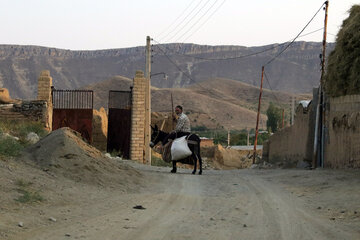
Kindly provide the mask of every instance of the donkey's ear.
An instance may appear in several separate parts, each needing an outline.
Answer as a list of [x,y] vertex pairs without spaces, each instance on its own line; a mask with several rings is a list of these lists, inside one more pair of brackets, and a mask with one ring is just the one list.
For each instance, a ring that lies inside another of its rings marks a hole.
[[155,130],[154,126],[153,128],[151,124],[150,126],[153,131]]
[[158,131],[158,127],[155,123],[155,130]]

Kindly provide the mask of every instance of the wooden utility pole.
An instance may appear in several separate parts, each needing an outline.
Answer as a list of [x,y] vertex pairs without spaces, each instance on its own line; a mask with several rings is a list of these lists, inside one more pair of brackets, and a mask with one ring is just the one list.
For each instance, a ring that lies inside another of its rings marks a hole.
[[173,118],[174,118],[174,111],[173,96],[171,92],[171,116],[172,126],[172,130],[175,130],[175,122]]
[[255,134],[254,149],[253,160],[253,164],[255,164],[256,156],[256,150],[258,134],[258,128],[260,116],[260,110],[261,102],[262,90],[264,74],[264,66],[262,66],[261,82],[260,89],[259,97],[258,108],[257,116],[256,129]]
[[250,144],[250,136],[248,135],[250,135],[249,131],[250,133],[250,129],[247,129],[247,146],[251,145]]
[[145,101],[145,138],[144,145],[145,159],[145,163],[151,165],[151,150],[149,145],[150,143],[151,127],[150,129],[151,121],[151,76],[150,78],[151,72],[151,47],[150,43],[151,39],[150,36],[147,36],[146,41],[146,65],[145,74],[146,80]]
[[230,129],[228,129],[227,140],[227,145],[229,148],[230,144]]
[[316,111],[316,121],[315,125],[314,144],[314,148],[312,165],[313,169],[317,167],[317,160],[320,156],[320,163],[322,167],[324,163],[324,144],[325,138],[324,140],[325,126],[325,112],[324,89],[324,85],[325,65],[326,47],[327,31],[328,9],[329,5],[329,1],[326,1],[324,10],[325,10],[324,28],[323,37],[323,46],[321,58],[321,75],[319,88],[318,95],[318,103]]

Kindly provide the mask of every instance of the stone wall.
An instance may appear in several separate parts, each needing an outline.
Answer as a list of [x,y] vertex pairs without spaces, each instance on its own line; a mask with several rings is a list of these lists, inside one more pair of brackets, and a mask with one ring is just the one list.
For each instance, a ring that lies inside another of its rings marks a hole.
[[326,132],[326,137],[324,159],[324,167],[337,168],[360,168],[360,95],[350,95],[328,99],[329,109],[330,110],[326,116],[326,125],[328,129]]
[[145,164],[144,151],[145,124],[145,101],[146,79],[142,71],[137,71],[135,77],[133,81],[132,100],[132,117],[131,115],[132,121],[131,131],[130,154],[130,159],[138,161]]
[[310,127],[310,119],[314,117],[312,104],[311,102],[307,109],[304,109],[302,105],[298,105],[296,110],[296,114],[293,125],[280,130],[272,135],[266,143],[264,143],[263,154],[263,159],[273,164],[280,164],[289,167],[296,166],[299,161],[304,161],[311,162],[312,156],[312,152],[313,134]]
[[48,102],[41,100],[34,100],[32,101],[23,101],[19,103],[15,104],[8,104],[0,105],[0,120],[20,120],[24,121],[28,120],[33,121],[40,121],[47,130],[51,130],[51,126],[52,120]]

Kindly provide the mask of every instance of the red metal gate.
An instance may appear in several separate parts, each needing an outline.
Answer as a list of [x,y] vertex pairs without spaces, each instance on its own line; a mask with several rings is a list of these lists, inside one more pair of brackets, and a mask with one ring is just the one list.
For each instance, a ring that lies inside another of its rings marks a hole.
[[68,127],[80,133],[82,137],[86,139],[90,144],[92,141],[92,129],[93,107],[93,91],[89,90],[52,90],[53,115],[52,128],[54,130],[64,127]]
[[109,91],[109,99],[108,106],[109,110],[108,119],[108,128],[107,147],[107,151],[110,152],[117,151],[124,158],[129,159],[130,155],[131,114],[131,91]]

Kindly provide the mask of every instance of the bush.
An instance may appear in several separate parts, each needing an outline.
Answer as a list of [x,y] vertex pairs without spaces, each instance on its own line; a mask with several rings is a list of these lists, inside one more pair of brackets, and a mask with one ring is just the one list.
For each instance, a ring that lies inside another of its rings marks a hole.
[[281,109],[277,107],[271,102],[270,102],[269,106],[266,112],[268,119],[266,124],[268,129],[272,129],[271,130],[274,134],[278,129],[280,125],[282,117],[281,113]]
[[351,8],[349,17],[344,20],[341,28],[337,36],[335,49],[331,53],[328,60],[327,72],[325,76],[325,89],[327,94],[334,97],[353,94],[359,94],[360,92],[360,36],[360,5],[355,5]]
[[18,156],[21,151],[24,147],[20,142],[12,138],[8,137],[3,137],[5,138],[0,139],[0,155],[6,156],[9,157],[14,157]]
[[35,132],[39,137],[45,136],[48,132],[44,128],[40,122],[28,121],[17,121],[11,120],[13,121],[0,121],[0,134],[7,133],[11,135],[19,138],[19,142],[11,137],[7,137],[3,136],[2,139],[0,136],[0,156],[14,157],[18,156],[21,151],[28,143],[26,140],[26,136],[31,132]]
[[18,189],[18,192],[22,194],[23,195],[14,200],[17,201],[21,203],[28,203],[39,202],[44,201],[44,198],[37,192],[31,192],[27,190],[22,189]]
[[31,189],[30,190],[30,186],[34,183],[25,181],[22,179],[18,179],[15,184],[18,186],[17,191],[22,195],[15,199],[15,201],[22,203],[27,203],[40,202],[45,200],[38,192]]

